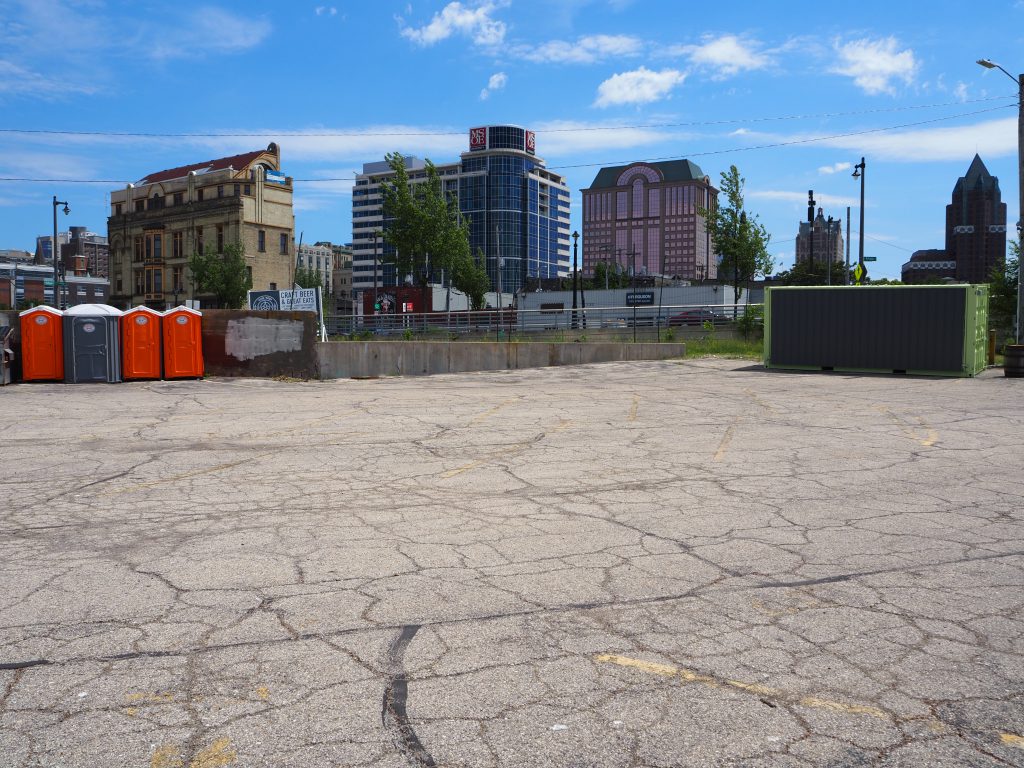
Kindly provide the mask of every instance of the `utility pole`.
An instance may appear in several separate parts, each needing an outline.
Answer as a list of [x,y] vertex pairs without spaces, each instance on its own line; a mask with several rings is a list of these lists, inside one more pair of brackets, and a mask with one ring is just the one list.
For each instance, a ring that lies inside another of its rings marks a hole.
[[827,221],[827,254],[826,261],[827,285],[831,287],[831,270],[834,262],[833,253],[834,248],[833,227],[833,218],[830,214]]
[[866,166],[865,159],[863,156],[860,163],[854,166],[855,170],[852,176],[860,179],[860,224],[859,247],[859,257],[858,262],[860,270],[861,276],[857,283],[862,284],[867,276],[867,271],[864,265],[864,214],[865,184]]
[[851,210],[850,206],[847,206],[846,219],[846,245],[845,262],[844,285],[849,286],[850,280],[850,230]]
[[578,231],[574,231],[571,235],[573,239],[573,287],[571,326],[574,330],[577,326],[577,290],[578,268],[578,241],[579,235]]

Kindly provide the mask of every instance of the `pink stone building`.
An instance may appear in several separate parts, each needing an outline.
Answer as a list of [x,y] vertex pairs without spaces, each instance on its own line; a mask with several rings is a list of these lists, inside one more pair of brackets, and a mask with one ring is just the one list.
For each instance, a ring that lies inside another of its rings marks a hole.
[[638,274],[654,274],[693,280],[717,278],[717,266],[714,251],[701,210],[716,210],[718,192],[697,165],[686,159],[666,162],[638,163],[601,169],[590,188],[582,190],[583,220],[582,270],[585,275],[593,275],[597,262],[617,263],[627,271],[635,264]]

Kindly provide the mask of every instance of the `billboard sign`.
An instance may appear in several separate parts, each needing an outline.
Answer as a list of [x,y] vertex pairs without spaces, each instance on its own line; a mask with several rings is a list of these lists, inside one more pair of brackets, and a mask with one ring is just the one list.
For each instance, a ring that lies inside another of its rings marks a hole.
[[303,311],[318,312],[318,288],[308,289],[248,291],[249,309],[263,311]]
[[527,130],[525,133],[525,147],[527,152],[531,154],[535,154],[535,147],[536,143],[535,136],[535,132]]
[[470,151],[486,150],[487,142],[487,127],[478,127],[470,129]]
[[284,172],[267,169],[265,172],[265,181],[268,183],[280,184],[282,185],[286,184],[286,177]]

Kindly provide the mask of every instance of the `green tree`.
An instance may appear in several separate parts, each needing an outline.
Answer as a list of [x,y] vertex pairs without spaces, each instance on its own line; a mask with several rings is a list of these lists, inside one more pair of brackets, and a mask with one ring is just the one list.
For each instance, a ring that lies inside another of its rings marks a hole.
[[[432,273],[443,271],[453,286],[472,298],[479,294],[481,300],[489,285],[482,263],[472,257],[469,244],[469,222],[462,218],[456,198],[446,194],[435,166],[427,159],[425,166],[425,181],[411,184],[401,153],[392,153],[385,156],[394,176],[381,184],[384,214],[389,221],[384,233],[384,240],[396,251],[390,259],[395,265],[399,275],[412,275],[414,282],[426,291]],[[481,280],[485,287],[480,291]]]
[[610,289],[629,287],[629,277],[625,269],[619,263],[611,263],[600,261],[594,265],[594,276],[591,282],[592,289],[604,289],[606,285]]
[[1017,308],[1018,277],[1020,266],[1020,242],[1010,240],[1010,255],[1007,259],[1004,267],[995,267],[992,272],[989,293],[990,328],[997,331],[997,343],[1001,344],[1008,340],[1012,340],[1014,320]]
[[[789,286],[823,285],[829,283],[829,279],[826,275],[824,263],[816,262],[813,269],[809,265],[808,260],[796,262],[791,269],[778,273],[775,279],[781,284]],[[833,262],[831,266],[831,285],[844,285],[846,268],[844,263]],[[853,280],[851,275],[850,283],[852,286]]]
[[301,288],[323,288],[322,272],[314,268],[297,267],[295,273],[293,282]]
[[467,254],[456,264],[452,279],[453,285],[466,294],[469,299],[471,309],[479,310],[484,308],[486,294],[490,287],[490,280],[484,265],[485,259],[482,250],[478,249],[476,257],[471,257]]
[[213,295],[217,304],[224,308],[240,308],[244,305],[247,293],[252,287],[252,281],[245,260],[243,247],[239,242],[225,247],[222,254],[217,254],[210,244],[203,253],[193,253],[188,260],[188,265],[192,278],[196,294]]
[[743,188],[746,180],[739,175],[738,168],[734,165],[721,174],[721,188],[718,206],[713,210],[700,209],[700,214],[704,217],[716,251],[722,257],[718,269],[719,279],[733,282],[734,292],[734,304],[739,302],[741,284],[753,280],[757,275],[766,276],[771,274],[775,266],[774,261],[767,250],[770,236],[764,226],[760,224],[756,215],[749,215],[744,208]]

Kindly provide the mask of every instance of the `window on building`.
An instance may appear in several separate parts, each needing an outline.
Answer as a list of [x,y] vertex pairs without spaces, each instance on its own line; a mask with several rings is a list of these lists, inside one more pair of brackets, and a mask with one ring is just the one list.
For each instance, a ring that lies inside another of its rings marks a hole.
[[202,202],[204,199],[204,190],[201,188],[197,190],[197,201]]
[[134,261],[143,261],[143,237],[134,237]]
[[617,219],[624,219],[628,218],[628,193],[624,191],[620,191],[616,193]]
[[642,177],[637,177],[633,183],[633,199],[632,214],[634,218],[639,218],[643,216],[644,190],[644,183]]
[[144,274],[144,270],[134,270],[135,284],[135,294],[141,294],[145,293]]
[[257,246],[257,250],[262,253],[266,251],[266,233],[263,229],[258,231]]
[[145,210],[146,201],[143,199],[139,199],[134,202],[134,209],[137,213]]
[[183,276],[183,267],[179,266],[173,267],[172,276],[172,287],[175,292],[181,292],[183,289],[183,284],[182,280]]
[[249,196],[251,193],[251,185],[249,184],[245,184],[243,188],[243,191],[244,195]]
[[223,253],[224,249],[224,225],[219,223],[216,227],[216,243],[217,253]]
[[195,242],[196,252],[202,254],[204,250],[203,227],[200,226],[195,228]]
[[[272,290],[277,290],[277,283],[272,281],[269,285],[269,289]],[[249,269],[250,281],[251,279],[251,268],[247,268]]]
[[179,231],[172,234],[172,257],[176,259],[178,258],[182,258],[184,254],[183,241],[183,233]]
[[184,196],[182,192],[177,192],[173,194],[173,205],[177,206],[183,204]]
[[218,199],[223,197],[224,189],[223,185],[218,185],[217,188],[217,195]]
[[122,215],[122,205],[121,203],[117,203],[114,207],[114,216],[118,216]]
[[281,233],[279,237],[279,252],[282,254],[288,254],[288,233]]
[[236,197],[240,195],[240,185],[238,184],[234,184],[233,187],[233,196],[237,196]]
[[119,295],[123,292],[123,281],[122,277],[116,277],[116,290]]

